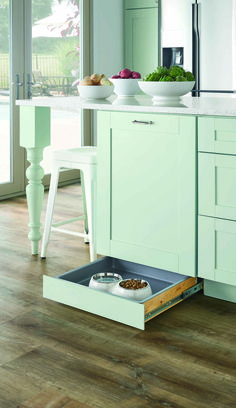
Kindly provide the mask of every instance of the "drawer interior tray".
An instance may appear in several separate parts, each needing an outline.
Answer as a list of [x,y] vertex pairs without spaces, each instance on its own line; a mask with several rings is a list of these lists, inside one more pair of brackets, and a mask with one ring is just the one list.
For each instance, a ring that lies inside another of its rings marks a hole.
[[[143,328],[146,321],[175,304],[184,299],[183,292],[192,288],[194,293],[198,290],[197,279],[183,275],[147,266],[110,257],[105,257],[79,268],[75,269],[53,278],[44,275],[43,292],[44,297],[90,312],[136,327]],[[152,292],[151,296],[141,301],[136,301],[123,298],[119,296],[89,288],[89,282],[91,277],[96,273],[109,272],[120,274],[124,280],[132,278],[147,280],[151,286]]]

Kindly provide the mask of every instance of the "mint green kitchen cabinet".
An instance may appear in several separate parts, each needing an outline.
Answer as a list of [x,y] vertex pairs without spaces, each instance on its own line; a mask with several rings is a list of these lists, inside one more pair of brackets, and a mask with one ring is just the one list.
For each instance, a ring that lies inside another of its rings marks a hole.
[[189,276],[196,276],[196,118],[192,116],[185,116],[136,113],[112,112],[98,112],[98,156],[97,245],[98,253],[115,257]]
[[199,276],[208,280],[219,282],[229,285],[236,285],[236,222],[210,217],[200,216],[198,221],[199,241],[198,247],[199,251]]
[[223,117],[199,117],[198,122],[198,192],[199,200],[198,235],[198,276],[205,279],[204,288],[205,294],[227,300],[236,301],[236,119]]
[[218,154],[204,153],[199,153],[198,157],[199,169],[199,214],[232,220],[236,221],[236,156]]
[[236,118],[222,117],[200,117],[198,120],[198,151],[217,153],[221,154],[225,154],[236,155]]
[[136,2],[136,9],[131,7],[135,7],[134,2],[126,2],[125,6],[124,15],[124,66],[134,71],[137,71],[141,73],[142,77],[154,70],[158,65],[158,4],[154,1],[147,2],[146,6],[142,6],[145,2]]

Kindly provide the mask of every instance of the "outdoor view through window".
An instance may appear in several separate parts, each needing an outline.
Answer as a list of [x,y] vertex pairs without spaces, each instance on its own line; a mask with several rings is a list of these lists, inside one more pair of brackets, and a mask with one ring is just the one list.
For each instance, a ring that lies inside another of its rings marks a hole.
[[11,171],[10,134],[10,106],[9,83],[9,8],[5,2],[0,2],[0,183],[9,182],[11,177]]
[[[73,82],[80,76],[80,19],[79,0],[32,0],[32,7],[32,98],[39,97],[68,96],[77,95],[77,88],[72,86]],[[52,124],[51,129],[51,147],[46,148],[42,165],[46,174],[50,171],[50,154],[53,148],[60,149],[77,147],[81,145],[80,113],[52,110],[51,113]]]
[[[80,19],[79,0],[32,0],[32,98],[59,97],[65,97],[77,95],[77,88],[72,86],[73,82],[80,76]],[[0,184],[12,182],[13,143],[18,144],[18,137],[14,141],[11,136],[15,123],[11,123],[10,106],[11,91],[10,82],[10,29],[9,8],[10,0],[0,0]],[[81,145],[80,113],[64,111],[52,111],[51,146],[58,149],[76,147]],[[45,173],[50,171],[49,162],[44,160],[43,165]],[[45,157],[51,151],[47,147]],[[26,72],[25,81],[29,80]],[[27,46],[26,53],[30,52]],[[18,42],[23,37],[19,36]],[[18,160],[16,155],[13,160]],[[29,55],[24,56],[29,59]]]

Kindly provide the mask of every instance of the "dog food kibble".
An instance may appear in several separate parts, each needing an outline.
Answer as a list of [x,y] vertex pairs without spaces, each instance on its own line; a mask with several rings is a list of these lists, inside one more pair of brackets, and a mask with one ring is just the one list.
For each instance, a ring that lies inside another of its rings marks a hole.
[[143,288],[147,286],[147,282],[143,281],[142,281],[139,279],[130,279],[123,281],[119,283],[120,286],[126,289],[138,289]]

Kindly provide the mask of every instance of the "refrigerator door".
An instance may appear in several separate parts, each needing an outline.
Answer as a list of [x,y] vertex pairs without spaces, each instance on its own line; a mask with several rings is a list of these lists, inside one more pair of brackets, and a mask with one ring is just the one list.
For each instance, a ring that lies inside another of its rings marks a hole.
[[200,45],[200,88],[203,90],[236,90],[236,0],[198,0],[199,6],[199,23]]
[[174,49],[173,54],[177,48],[178,49],[182,50],[181,60],[179,64],[188,70],[192,71],[192,0],[161,0],[160,7],[160,33],[162,53],[162,65],[164,62],[164,54],[163,50],[165,50],[167,55],[170,49]]

